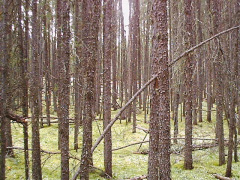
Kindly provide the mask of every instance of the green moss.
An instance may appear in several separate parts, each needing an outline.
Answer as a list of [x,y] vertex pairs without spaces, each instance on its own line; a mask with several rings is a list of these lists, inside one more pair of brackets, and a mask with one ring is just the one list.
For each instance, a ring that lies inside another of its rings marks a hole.
[[[171,155],[172,173],[172,180],[179,180],[191,179],[198,180],[207,180],[216,179],[211,175],[215,173],[224,175],[226,166],[218,166],[218,148],[212,148],[210,149],[194,151],[193,153],[194,165],[194,170],[184,170],[183,165],[183,153],[177,155],[173,154]],[[124,149],[113,152],[113,171],[114,179],[124,179],[147,174],[148,159],[148,155],[134,154],[138,149],[140,145],[135,145]],[[112,128],[112,132],[113,148],[121,147],[133,143],[142,141],[145,136],[145,132],[137,129],[137,133],[132,134],[132,123],[125,124],[127,123],[123,119],[121,125],[119,121],[117,121]],[[42,154],[42,165],[43,179],[53,180],[60,179],[60,155],[52,155]],[[22,150],[15,150],[16,158],[7,158],[6,170],[7,172],[7,179],[24,179],[24,156]],[[54,124],[51,126],[40,129],[41,141],[41,148],[47,151],[58,152],[58,126]],[[193,132],[193,137],[204,138],[215,138],[215,111],[212,117],[213,123],[206,122],[206,112],[203,112],[203,122],[194,127]],[[23,147],[23,139],[22,126],[14,123],[12,126],[13,140],[14,146]],[[103,143],[102,141],[96,149],[93,156],[94,162],[94,166],[100,169],[104,170],[103,155]],[[94,143],[103,130],[102,121],[93,121],[93,141]],[[73,150],[73,144],[74,126],[70,125],[70,150],[71,155],[81,158],[81,149],[77,152]],[[79,166],[79,161],[77,160],[70,159],[70,172],[71,177]],[[233,178],[240,179],[240,163],[233,163]],[[90,175],[90,179],[103,180],[102,171],[98,170],[93,170]],[[148,129],[148,124],[143,124],[144,115],[144,111],[137,115],[137,125]],[[185,124],[183,119],[182,123],[179,117],[179,137],[184,137],[184,132]],[[172,148],[176,151],[182,151],[184,140],[179,140],[177,145],[172,145]],[[148,150],[148,143],[144,143],[141,148],[142,152]],[[226,120],[224,123],[225,131],[225,137],[228,137],[228,128]],[[79,147],[81,147],[82,135],[82,130],[80,127],[79,140]],[[31,127],[29,127],[29,146],[31,149]],[[194,140],[193,144],[200,144],[204,142],[199,140]],[[172,127],[171,131],[173,134],[173,121],[171,121]],[[117,111],[112,111],[113,118]],[[210,141],[203,141],[208,144]],[[145,140],[149,139],[148,135]],[[203,104],[205,109],[206,104]],[[30,159],[31,157],[31,150],[30,152]]]

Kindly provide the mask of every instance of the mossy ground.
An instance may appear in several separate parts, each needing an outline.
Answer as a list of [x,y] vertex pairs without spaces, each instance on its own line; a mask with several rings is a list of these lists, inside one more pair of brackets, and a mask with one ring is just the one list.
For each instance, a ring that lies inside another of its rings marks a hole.
[[[193,153],[194,165],[194,170],[183,170],[183,153],[171,155],[172,175],[172,180],[186,180],[190,179],[199,180],[208,180],[215,179],[212,174],[216,173],[224,175],[226,167],[226,165],[222,166],[218,166],[218,148],[210,148],[210,149],[194,151]],[[113,165],[114,179],[128,179],[134,176],[147,175],[148,155],[134,154],[138,149],[140,145],[136,145],[116,151],[113,152]],[[113,148],[121,147],[133,143],[142,141],[145,135],[143,131],[137,129],[137,133],[132,134],[132,124],[124,121],[120,124],[118,120],[112,128],[112,134]],[[60,155],[51,155],[42,153],[42,164],[43,180],[55,180],[60,179]],[[24,158],[22,150],[14,150],[15,154],[15,158],[7,158],[6,167],[6,175],[8,180],[17,179],[24,179]],[[41,148],[48,151],[57,152],[58,140],[58,128],[56,124],[49,127],[45,127],[40,130],[41,140]],[[193,137],[204,138],[215,138],[215,113],[213,113],[213,123],[206,122],[206,114],[203,112],[203,118],[204,122],[200,123],[193,128]],[[23,139],[22,126],[13,122],[12,126],[12,130],[14,146],[23,147]],[[94,162],[94,166],[100,169],[104,170],[103,161],[103,143],[101,143],[95,151],[93,156]],[[93,121],[93,141],[94,143],[102,131],[102,121]],[[81,157],[81,149],[77,152],[73,150],[73,140],[74,128],[72,124],[70,127],[70,152],[72,156]],[[240,179],[240,162],[237,163],[233,162],[233,177],[236,179]],[[78,166],[80,161],[76,160],[70,159],[70,173],[72,176]],[[91,171],[90,179],[104,179],[101,175],[101,171],[97,170]],[[144,112],[138,114],[138,125],[142,127],[148,128],[148,124],[143,124]],[[183,121],[179,117],[179,131],[180,129],[179,137],[184,137],[184,118]],[[172,148],[181,148],[185,142],[181,139],[177,145],[173,145]],[[228,128],[226,120],[225,123],[225,138],[228,138]],[[29,127],[29,147],[31,147],[31,127]],[[80,129],[79,140],[79,146],[81,147],[82,128]],[[148,143],[142,145],[141,150],[148,150]],[[192,142],[196,144],[204,143],[199,140],[197,141]],[[112,117],[116,114],[113,110]],[[31,158],[31,150],[30,152],[30,160]],[[146,140],[148,140],[148,135]]]

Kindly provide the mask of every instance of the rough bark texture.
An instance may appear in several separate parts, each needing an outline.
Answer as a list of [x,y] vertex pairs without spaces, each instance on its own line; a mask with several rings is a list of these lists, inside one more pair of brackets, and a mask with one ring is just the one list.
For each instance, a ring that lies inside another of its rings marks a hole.
[[117,27],[116,4],[116,0],[109,0],[113,3],[112,7],[113,6],[111,14],[111,30],[109,33],[111,37],[111,41],[108,43],[111,43],[111,64],[110,68],[112,68],[112,103],[113,110],[117,110],[117,100],[118,96],[117,85]]
[[[216,137],[218,138],[219,148],[219,165],[221,165],[225,164],[224,142],[224,138],[223,121],[223,76],[222,67],[223,65],[222,60],[222,56],[220,52],[218,40],[215,39],[215,46],[218,47],[217,52],[217,59],[215,65],[215,75],[216,79],[215,83],[216,101],[216,124]],[[220,24],[220,2],[214,1],[212,10],[213,12],[213,30],[214,34],[217,34],[219,32]]]
[[[193,81],[192,76],[193,78],[193,57],[192,53],[190,53],[186,55],[185,70],[185,99],[185,142],[184,163],[184,168],[187,169],[193,169],[192,148],[192,107],[193,109],[192,101],[193,95],[192,91]],[[184,9],[185,15],[185,44],[186,49],[189,49],[193,44],[193,19],[192,14],[193,16],[192,9],[191,0],[184,0],[185,5]]]
[[[131,83],[132,89],[132,94],[135,94],[137,91],[137,81],[138,83],[137,74],[137,65],[139,56],[138,55],[138,38],[139,20],[139,15],[140,17],[139,10],[140,6],[139,5],[139,1],[137,0],[132,0],[133,13],[132,18],[132,37],[131,48],[132,48],[131,52],[132,70],[132,79]],[[132,132],[135,133],[136,131],[136,121],[137,123],[136,117],[137,101],[134,101],[132,106],[133,120],[133,128]]]
[[76,57],[75,68],[74,90],[75,94],[75,115],[74,134],[74,148],[76,151],[79,147],[78,148],[78,143],[79,127],[82,123],[82,105],[83,107],[82,99],[83,101],[82,94],[82,83],[81,79],[82,75],[81,61],[81,45],[82,47],[81,40],[81,26],[82,28],[80,12],[81,6],[81,0],[75,0],[75,7],[74,22],[75,44]]
[[[203,121],[202,115],[202,111],[203,93],[203,88],[204,84],[203,79],[204,81],[203,70],[203,52],[202,54],[203,48],[199,48],[198,53],[198,81],[197,79],[198,85],[198,121],[201,122]],[[203,41],[203,35],[201,21],[202,21],[201,12],[201,1],[197,1],[196,3],[197,13],[197,43],[199,43]]]
[[70,4],[68,0],[64,0],[62,1],[57,1],[57,3],[61,3],[59,5],[61,10],[61,14],[62,15],[57,18],[62,18],[62,29],[61,42],[62,50],[60,59],[58,59],[59,63],[58,65],[59,69],[59,85],[58,108],[59,126],[59,130],[61,157],[61,179],[64,180],[69,179],[69,123],[68,119],[69,113],[69,97],[70,75],[69,71],[70,65],[69,67],[70,59],[70,49],[69,45],[70,41],[70,18],[69,14],[70,10]]
[[80,179],[85,180],[89,179],[89,166],[92,161],[92,154],[91,150],[92,144],[92,122],[94,119],[94,113],[95,101],[94,97],[95,87],[95,73],[96,69],[97,51],[98,43],[97,45],[98,37],[99,22],[100,14],[100,10],[101,0],[83,0],[82,5],[82,9],[83,9],[82,13],[83,27],[82,26],[83,43],[86,46],[83,46],[83,55],[85,68],[84,71],[84,100],[85,104],[84,109],[85,118],[83,120],[83,145],[80,168],[77,173],[76,172],[73,178],[75,180],[80,172]]
[[0,112],[0,158],[0,180],[4,180],[5,178],[5,165],[6,145],[5,132],[5,128],[6,114],[5,116],[6,110],[6,80],[7,76],[6,72],[7,60],[7,50],[7,33],[7,18],[8,14],[7,5],[7,0],[4,0],[1,8],[0,9],[2,10],[3,14],[2,20],[0,21],[1,25],[1,31],[0,38],[1,36],[0,45],[1,52],[0,50],[1,60],[1,79],[1,83],[0,81],[1,89],[0,87],[1,92],[0,101],[1,105]]
[[[25,22],[24,20],[25,31],[24,42],[23,39],[23,33],[23,29],[21,24],[22,18],[22,9],[21,11],[22,4],[20,0],[19,2],[18,13],[19,33],[20,37],[19,40],[21,41],[22,49],[23,52],[22,57],[20,61],[22,84],[22,110],[22,116],[24,117],[28,117],[28,91],[28,65],[27,65],[29,57],[29,50],[28,52],[29,44],[29,18],[28,14],[29,8],[29,0],[25,0]],[[24,123],[26,124],[23,124],[24,144],[24,149],[25,169],[25,179],[28,180],[29,178],[29,166],[28,139],[28,123]]]
[[32,68],[31,75],[31,101],[32,109],[31,107],[32,113],[32,150],[33,148],[32,155],[32,179],[35,180],[42,180],[41,161],[40,145],[39,124],[39,112],[40,114],[39,105],[39,99],[38,95],[40,94],[40,79],[39,75],[38,46],[38,31],[37,12],[38,1],[36,0],[32,0],[32,14],[33,12],[32,19],[32,65],[31,70]]
[[153,73],[159,73],[153,84],[152,89],[151,109],[150,130],[150,138],[149,157],[148,178],[154,180],[160,180],[158,179],[166,180],[171,179],[170,172],[170,108],[169,101],[170,103],[169,94],[169,80],[168,57],[168,43],[167,20],[167,0],[153,0],[153,47],[152,51]]
[[[113,0],[105,0],[104,3],[103,11],[104,15],[103,22],[103,128],[105,129],[111,120],[111,60],[116,61],[116,59],[115,58],[111,56],[113,51],[114,51],[111,47],[111,34],[112,26],[111,24],[112,20],[113,4]],[[111,176],[112,176],[112,150],[111,129],[110,129],[104,138],[104,162],[105,172]],[[113,93],[116,93],[116,84],[115,85],[115,90],[113,87]],[[116,78],[114,81],[116,82]],[[115,102],[113,101],[113,103],[117,103]]]

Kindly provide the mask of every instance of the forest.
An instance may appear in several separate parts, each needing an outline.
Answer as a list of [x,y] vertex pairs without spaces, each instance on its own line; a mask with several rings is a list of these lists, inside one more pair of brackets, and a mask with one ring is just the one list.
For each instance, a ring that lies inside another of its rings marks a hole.
[[0,180],[24,179],[29,180],[77,180],[100,179],[153,180],[215,180],[240,180],[239,144],[240,126],[240,0],[33,0],[0,0]]

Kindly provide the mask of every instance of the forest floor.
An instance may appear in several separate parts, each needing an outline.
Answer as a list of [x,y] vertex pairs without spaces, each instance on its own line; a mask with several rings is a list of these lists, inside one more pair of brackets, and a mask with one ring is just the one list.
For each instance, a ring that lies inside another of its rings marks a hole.
[[[214,179],[213,174],[225,175],[226,165],[218,166],[218,148],[216,147],[193,151],[194,169],[192,170],[183,170],[184,155],[182,149],[184,145],[184,140],[178,140],[178,144],[173,144],[171,148],[173,152],[171,155],[172,177],[173,180],[188,180],[192,179],[197,180],[209,180]],[[140,145],[139,144],[119,150],[113,152],[113,171],[114,179],[128,179],[147,174],[148,160],[148,154],[137,154]],[[144,131],[137,129],[137,133],[132,133],[132,123],[126,124],[126,120],[121,122],[117,121],[112,128],[112,133],[113,149],[134,143],[143,141],[146,134]],[[55,180],[60,179],[60,155],[42,153],[42,171],[44,180]],[[18,179],[24,179],[24,155],[22,150],[14,150],[15,154],[15,158],[7,157],[6,172],[7,180]],[[44,150],[54,152],[59,152],[58,148],[58,128],[56,124],[54,124],[49,127],[46,126],[40,130],[41,148]],[[215,138],[215,111],[213,114],[213,123],[206,122],[206,114],[203,112],[203,119],[205,121],[194,126],[193,133],[193,137],[206,139]],[[12,125],[13,143],[15,147],[23,147],[23,139],[22,126],[13,122]],[[102,141],[95,151],[93,157],[94,166],[100,169],[104,170],[103,155],[103,143]],[[97,120],[93,122],[93,144],[102,132],[102,121]],[[81,158],[80,148],[77,153],[73,148],[73,142],[74,128],[72,124],[70,127],[70,153],[72,157]],[[233,162],[232,170],[234,179],[240,179],[240,162],[237,163]],[[73,175],[79,166],[79,160],[70,158],[70,174]],[[89,179],[98,180],[104,179],[101,175],[102,171],[100,170],[93,170]],[[143,123],[144,113],[139,111],[137,124],[141,127],[148,128],[148,124]],[[184,137],[184,120],[179,119],[179,137]],[[209,140],[199,140],[193,140],[193,144],[197,145],[213,143],[215,141]],[[140,152],[147,152],[148,148],[148,143],[146,143],[141,146]],[[227,121],[224,122],[225,132],[225,139],[228,139],[228,130]],[[31,127],[29,127],[29,146],[31,149]],[[79,137],[79,147],[81,147],[82,129],[81,127]],[[112,114],[113,118],[116,112],[113,111]],[[148,134],[145,140],[149,140]],[[240,150],[239,148],[238,156],[240,157]],[[173,128],[173,121],[171,121],[172,126]],[[225,150],[227,155],[227,147]],[[30,156],[31,159],[31,152],[29,152]]]

